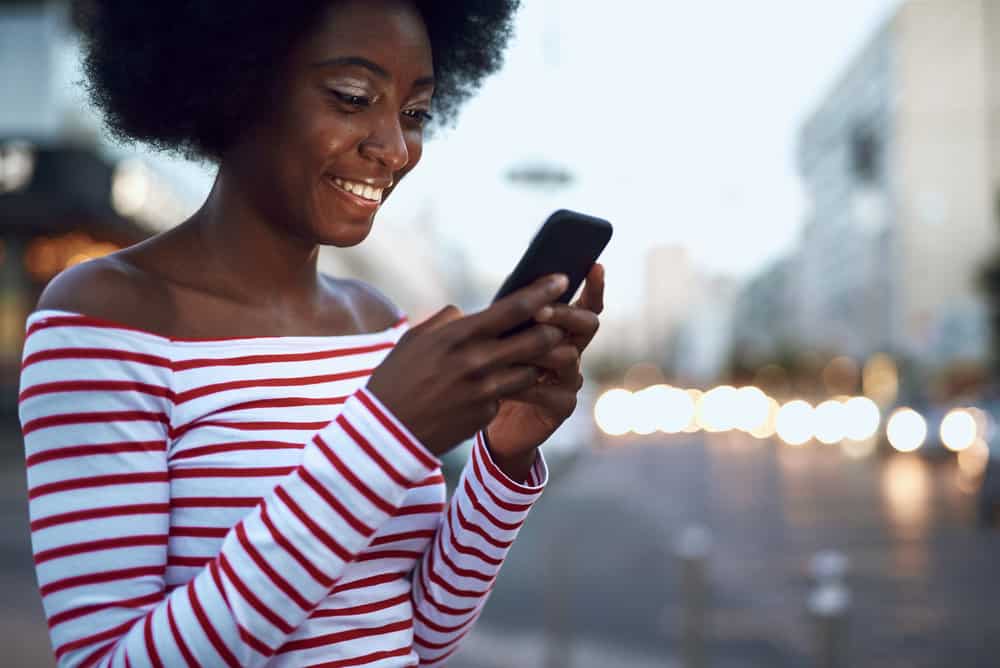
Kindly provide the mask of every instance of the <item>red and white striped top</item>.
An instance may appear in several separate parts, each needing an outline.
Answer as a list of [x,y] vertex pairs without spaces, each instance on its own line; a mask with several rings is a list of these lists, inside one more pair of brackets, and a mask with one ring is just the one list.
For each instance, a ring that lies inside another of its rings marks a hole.
[[38,310],[28,318],[18,407],[26,449],[32,540],[38,581],[59,666],[441,666],[478,616],[511,543],[548,477],[542,456],[524,485],[510,480],[493,464],[480,434],[449,503],[438,461],[363,386],[406,329],[406,321],[377,333],[326,337],[293,336],[214,339],[174,339],[68,311]]

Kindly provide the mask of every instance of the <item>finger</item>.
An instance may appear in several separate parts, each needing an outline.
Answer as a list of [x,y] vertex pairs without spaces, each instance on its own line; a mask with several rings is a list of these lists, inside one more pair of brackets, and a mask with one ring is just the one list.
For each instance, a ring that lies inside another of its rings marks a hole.
[[580,353],[576,346],[563,344],[556,347],[540,358],[532,360],[531,364],[548,372],[561,384],[569,384],[575,381],[579,373]]
[[426,319],[414,327],[411,331],[418,332],[429,332],[437,330],[447,324],[463,317],[463,313],[460,308],[454,305],[448,305]]
[[603,299],[605,282],[605,270],[603,265],[599,263],[595,263],[588,273],[581,296],[573,305],[592,311],[594,313],[599,314],[603,311],[604,305]]
[[521,365],[523,366],[511,366],[499,369],[475,381],[471,390],[472,395],[479,400],[495,400],[508,397],[519,393],[537,384],[540,373],[538,369],[532,366]]
[[539,324],[512,336],[502,339],[489,339],[468,344],[460,350],[459,364],[462,365],[464,373],[474,377],[484,376],[496,369],[518,364],[531,363],[544,356],[566,338],[563,330],[552,325]]
[[553,416],[557,420],[563,420],[573,413],[577,403],[577,396],[575,391],[567,389],[561,386],[542,385],[537,384],[504,398],[534,405],[540,408],[545,414]]
[[576,343],[580,351],[586,346],[597,332],[599,325],[599,319],[596,313],[578,306],[568,306],[561,304],[554,304],[544,308],[536,315],[536,321],[556,326],[565,331],[568,337]]
[[531,319],[538,310],[559,298],[567,290],[568,278],[563,274],[552,274],[541,278],[531,284],[496,302],[484,310],[469,316],[453,326],[455,335],[461,340],[476,338],[494,338],[514,327]]

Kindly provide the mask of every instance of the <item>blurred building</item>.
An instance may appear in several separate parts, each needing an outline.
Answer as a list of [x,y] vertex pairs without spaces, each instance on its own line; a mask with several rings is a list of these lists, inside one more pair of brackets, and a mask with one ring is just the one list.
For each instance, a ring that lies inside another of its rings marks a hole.
[[1000,179],[1000,4],[992,0],[920,0],[905,3],[857,54],[831,92],[803,126],[799,144],[799,167],[811,201],[793,280],[797,293],[796,328],[803,344],[863,356],[880,349],[902,350],[934,365],[959,357],[982,357],[986,342],[984,310],[974,283],[977,270],[998,240],[996,213]]
[[734,345],[734,334],[742,329],[735,309],[738,292],[738,284],[734,279],[726,277],[703,278],[694,296],[697,306],[691,309],[682,323],[678,326],[674,343],[670,367],[679,380],[691,385],[706,386],[726,374],[730,352]]
[[662,364],[667,361],[674,337],[694,306],[700,287],[700,277],[686,250],[682,246],[666,245],[648,249],[645,258],[645,275],[642,330],[642,345],[649,360]]
[[744,284],[732,299],[732,348],[750,360],[767,360],[776,357],[783,346],[793,345],[798,337],[798,324],[797,257],[791,256],[777,260]]

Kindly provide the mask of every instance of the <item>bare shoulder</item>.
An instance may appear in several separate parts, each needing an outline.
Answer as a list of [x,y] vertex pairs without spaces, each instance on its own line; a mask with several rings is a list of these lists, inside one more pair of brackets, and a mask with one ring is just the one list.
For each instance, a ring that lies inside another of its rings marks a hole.
[[405,315],[388,297],[375,287],[363,281],[355,279],[335,279],[326,275],[327,282],[341,294],[347,297],[351,307],[364,330],[369,331],[380,331],[394,326]]
[[36,309],[52,309],[68,311],[105,319],[142,325],[142,314],[153,302],[156,290],[155,285],[142,270],[114,256],[110,255],[80,263],[64,270],[49,282],[39,299]]

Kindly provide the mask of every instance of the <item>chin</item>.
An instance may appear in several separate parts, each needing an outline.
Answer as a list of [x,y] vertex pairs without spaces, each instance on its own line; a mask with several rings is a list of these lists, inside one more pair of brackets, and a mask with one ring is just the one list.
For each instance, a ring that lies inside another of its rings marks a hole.
[[371,231],[373,221],[370,219],[366,221],[353,221],[348,223],[340,222],[328,224],[319,224],[316,236],[319,244],[340,247],[352,247],[360,244],[368,237]]

